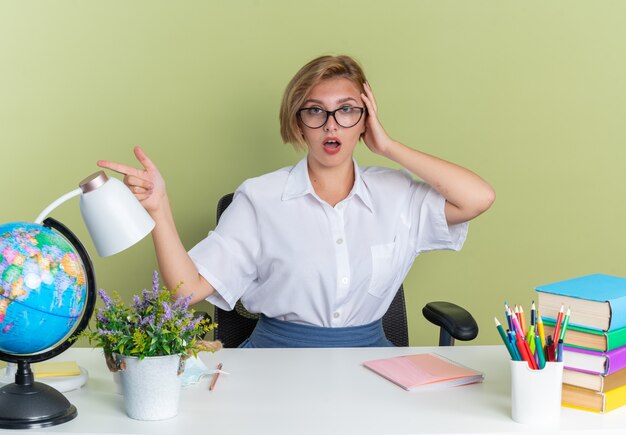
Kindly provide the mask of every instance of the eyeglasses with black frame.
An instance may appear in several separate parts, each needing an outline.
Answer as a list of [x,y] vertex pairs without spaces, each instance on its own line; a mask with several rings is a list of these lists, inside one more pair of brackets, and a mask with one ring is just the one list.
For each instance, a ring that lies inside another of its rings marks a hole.
[[316,106],[299,109],[297,112],[299,118],[305,126],[314,129],[322,128],[327,122],[329,117],[332,116],[337,124],[344,128],[350,128],[356,125],[362,117],[365,111],[365,107],[355,107],[346,105],[332,111],[328,111]]

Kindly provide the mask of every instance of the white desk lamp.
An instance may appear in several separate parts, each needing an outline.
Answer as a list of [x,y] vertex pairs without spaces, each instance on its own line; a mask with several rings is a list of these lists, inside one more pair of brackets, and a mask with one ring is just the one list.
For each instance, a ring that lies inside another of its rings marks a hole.
[[58,206],[73,197],[80,195],[80,207],[82,216],[98,253],[102,257],[110,256],[125,250],[139,241],[151,232],[154,227],[155,223],[138,201],[124,184],[115,178],[108,178],[104,171],[100,171],[91,175],[79,183],[79,187],[56,200],[43,210],[34,222],[41,224],[47,215]]
[[[99,171],[91,175],[79,183],[78,188],[60,197],[43,210],[34,222],[41,225],[50,212],[66,201],[80,194],[80,208],[82,216],[98,254],[103,257],[113,255],[126,249],[138,242],[151,232],[155,224],[149,215],[125,185],[115,178],[108,178],[104,171]],[[81,375],[68,377],[38,379],[38,381],[49,385],[62,392],[80,388],[87,381],[87,372],[81,367]],[[12,383],[15,378],[16,364],[8,363],[4,376],[0,377],[0,383]]]

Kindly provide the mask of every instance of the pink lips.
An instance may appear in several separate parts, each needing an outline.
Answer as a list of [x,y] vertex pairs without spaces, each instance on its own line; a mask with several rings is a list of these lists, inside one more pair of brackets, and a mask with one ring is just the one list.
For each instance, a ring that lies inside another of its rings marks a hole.
[[335,154],[339,152],[341,148],[341,144],[340,140],[336,137],[328,137],[324,139],[323,144],[323,148],[326,153],[331,155]]

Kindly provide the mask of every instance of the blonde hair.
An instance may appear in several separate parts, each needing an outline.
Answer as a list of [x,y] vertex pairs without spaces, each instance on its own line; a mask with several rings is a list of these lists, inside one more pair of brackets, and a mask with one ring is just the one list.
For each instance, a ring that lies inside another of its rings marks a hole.
[[281,136],[284,143],[290,143],[297,149],[304,149],[306,145],[298,123],[297,112],[301,107],[312,88],[324,80],[336,77],[346,78],[355,84],[360,92],[364,92],[363,85],[366,81],[363,70],[356,60],[346,55],[333,56],[327,55],[314,59],[302,67],[291,80],[286,87],[281,104],[279,119]]

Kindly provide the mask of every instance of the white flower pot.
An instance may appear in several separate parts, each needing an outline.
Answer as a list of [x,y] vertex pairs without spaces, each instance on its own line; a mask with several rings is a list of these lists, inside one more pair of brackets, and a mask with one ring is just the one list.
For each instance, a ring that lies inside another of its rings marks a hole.
[[135,357],[121,356],[123,364],[120,374],[125,407],[127,413],[130,418],[141,420],[161,420],[171,418],[177,415],[178,411],[181,386],[181,377],[178,372],[181,365],[181,358],[179,354],[169,356],[147,357],[142,360]]

